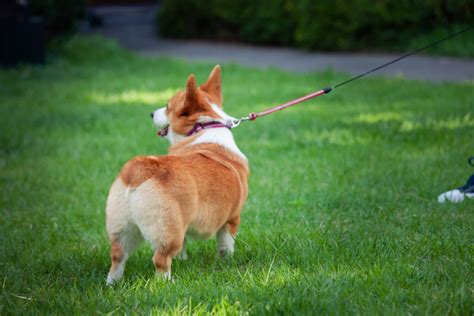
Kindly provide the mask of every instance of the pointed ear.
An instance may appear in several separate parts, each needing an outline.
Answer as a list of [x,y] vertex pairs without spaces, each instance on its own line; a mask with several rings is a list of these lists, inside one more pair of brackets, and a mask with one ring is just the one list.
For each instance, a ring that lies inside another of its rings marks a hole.
[[221,78],[221,70],[219,65],[216,65],[211,72],[207,80],[204,84],[201,84],[200,89],[214,96],[217,100],[218,101],[218,105],[222,107],[222,103]]
[[196,85],[196,78],[192,73],[188,78],[186,83],[185,94],[185,99],[182,105],[178,109],[178,115],[185,117],[202,110],[201,105],[199,101],[198,91]]
[[198,93],[196,85],[196,79],[193,73],[188,78],[186,84],[186,91],[185,89],[186,97],[186,102],[195,103],[193,102],[197,101],[198,95]]

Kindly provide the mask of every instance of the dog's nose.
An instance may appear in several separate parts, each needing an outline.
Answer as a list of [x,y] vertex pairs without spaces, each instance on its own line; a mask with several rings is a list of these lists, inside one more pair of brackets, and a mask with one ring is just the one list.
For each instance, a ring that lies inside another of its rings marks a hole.
[[151,112],[150,115],[153,120],[154,114],[154,112]]

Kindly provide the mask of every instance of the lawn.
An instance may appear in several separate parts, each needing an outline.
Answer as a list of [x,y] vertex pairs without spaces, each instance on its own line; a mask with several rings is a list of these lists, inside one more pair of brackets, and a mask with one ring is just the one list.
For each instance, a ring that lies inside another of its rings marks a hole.
[[[353,83],[315,100],[241,126],[234,133],[238,144],[249,159],[251,167],[250,190],[233,258],[222,260],[216,256],[215,240],[188,242],[188,261],[173,261],[174,283],[155,278],[150,249],[146,244],[131,256],[123,280],[113,288],[104,285],[109,266],[109,248],[104,226],[104,204],[109,187],[122,165],[133,155],[166,154],[167,143],[156,136],[149,115],[153,109],[163,106],[173,93],[183,87],[188,73],[195,73],[201,83],[214,65],[167,59],[147,59],[119,49],[114,43],[97,38],[71,40],[43,67],[26,66],[0,72],[1,145],[0,166],[1,191],[0,244],[0,314],[167,313],[278,314],[473,314],[474,199],[459,205],[437,203],[436,196],[445,190],[462,185],[473,171],[466,163],[467,158],[474,155],[474,83],[440,85],[417,81],[371,77]],[[223,65],[224,106],[229,115],[240,116],[283,102],[347,78],[344,74],[329,72],[298,75],[273,69],[257,70],[234,65]]]

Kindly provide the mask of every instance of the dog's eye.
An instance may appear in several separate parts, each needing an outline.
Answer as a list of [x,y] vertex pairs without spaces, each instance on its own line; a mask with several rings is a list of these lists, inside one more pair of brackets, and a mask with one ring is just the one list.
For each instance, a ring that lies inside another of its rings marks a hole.
[[189,112],[185,111],[183,112],[181,112],[180,116],[185,117],[189,116]]

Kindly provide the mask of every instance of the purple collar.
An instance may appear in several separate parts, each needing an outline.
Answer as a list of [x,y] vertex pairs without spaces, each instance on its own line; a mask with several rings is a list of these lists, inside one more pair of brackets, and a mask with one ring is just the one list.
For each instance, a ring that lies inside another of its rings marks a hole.
[[205,129],[218,128],[228,128],[230,131],[231,127],[230,126],[220,122],[214,121],[215,122],[201,123],[196,123],[193,127],[190,132],[186,133],[188,137],[193,135]]

